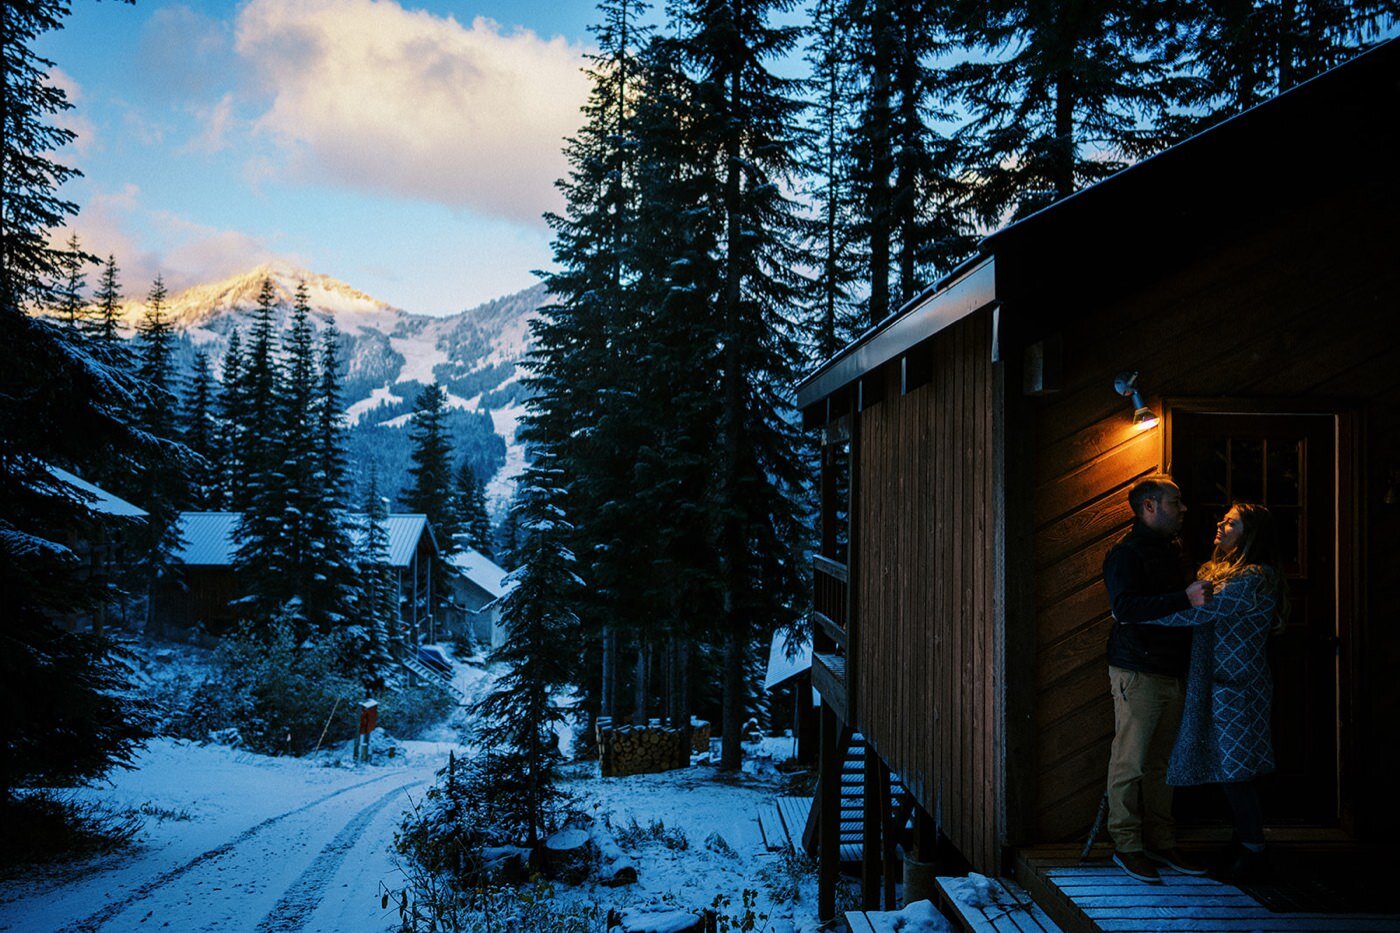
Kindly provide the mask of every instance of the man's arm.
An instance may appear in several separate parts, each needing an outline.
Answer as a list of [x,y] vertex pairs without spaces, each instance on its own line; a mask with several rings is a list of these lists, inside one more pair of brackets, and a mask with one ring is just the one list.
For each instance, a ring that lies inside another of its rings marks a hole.
[[1104,576],[1114,617],[1119,623],[1132,624],[1151,621],[1192,607],[1192,599],[1184,589],[1165,593],[1146,593],[1145,571],[1137,554],[1124,547],[1115,547],[1109,554],[1104,563]]

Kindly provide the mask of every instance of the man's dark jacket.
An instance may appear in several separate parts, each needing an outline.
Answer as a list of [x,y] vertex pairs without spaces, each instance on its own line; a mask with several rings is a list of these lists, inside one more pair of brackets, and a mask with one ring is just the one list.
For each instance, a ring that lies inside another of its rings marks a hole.
[[1107,654],[1109,665],[1133,671],[1185,677],[1190,656],[1190,630],[1138,624],[1190,608],[1190,602],[1184,591],[1193,579],[1178,539],[1162,536],[1139,522],[1108,553],[1104,565],[1104,577],[1115,621],[1110,630]]

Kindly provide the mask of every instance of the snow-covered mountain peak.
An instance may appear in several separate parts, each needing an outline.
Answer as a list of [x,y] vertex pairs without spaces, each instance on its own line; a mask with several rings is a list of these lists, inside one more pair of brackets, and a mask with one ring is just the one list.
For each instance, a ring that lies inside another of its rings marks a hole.
[[[275,296],[275,303],[284,308],[292,304],[299,283],[306,283],[311,307],[317,311],[336,315],[337,319],[367,314],[401,313],[390,305],[329,276],[312,272],[283,261],[274,261],[219,281],[193,286],[178,293],[167,300],[167,318],[177,325],[186,328],[198,327],[218,316],[231,311],[247,311],[255,308],[264,280],[271,281]],[[125,321],[133,327],[145,310],[145,301],[131,301],[123,308]]]

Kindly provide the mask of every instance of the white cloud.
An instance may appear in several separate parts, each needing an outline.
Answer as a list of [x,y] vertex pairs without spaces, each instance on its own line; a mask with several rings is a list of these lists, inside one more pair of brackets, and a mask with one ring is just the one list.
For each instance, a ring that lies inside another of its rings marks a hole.
[[227,137],[234,122],[233,94],[225,94],[217,103],[210,107],[194,107],[195,117],[202,126],[201,132],[184,145],[182,152],[214,153],[225,149],[228,145]]
[[83,98],[83,91],[77,80],[58,67],[52,67],[46,76],[48,84],[62,91],[68,102],[75,107],[55,114],[53,121],[58,127],[72,131],[77,134],[69,146],[79,154],[86,154],[91,150],[97,139],[96,127],[81,111],[78,107]]
[[[279,259],[303,265],[301,258],[280,253],[262,239],[239,231],[214,228],[187,219],[171,212],[149,210],[141,202],[141,191],[133,184],[115,191],[96,194],[86,202],[77,218],[57,234],[66,241],[69,230],[77,233],[84,249],[104,259],[110,255],[116,256],[124,292],[129,298],[144,295],[158,273],[172,292],[243,272],[257,265]],[[158,246],[152,247],[151,240],[159,240]],[[96,281],[90,274],[90,284]]]
[[315,179],[485,212],[510,219],[537,222],[542,211],[559,207],[553,181],[565,172],[561,143],[577,129],[588,84],[580,71],[583,50],[561,38],[546,40],[527,30],[507,32],[494,22],[478,17],[467,28],[454,19],[405,9],[393,0],[251,0],[238,15],[235,48],[272,99],[257,125],[283,144],[292,170]]

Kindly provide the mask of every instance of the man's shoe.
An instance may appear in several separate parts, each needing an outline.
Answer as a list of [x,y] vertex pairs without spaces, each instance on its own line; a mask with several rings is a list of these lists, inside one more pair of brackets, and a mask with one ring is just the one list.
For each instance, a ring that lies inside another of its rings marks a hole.
[[1204,876],[1207,872],[1206,867],[1196,862],[1176,847],[1164,850],[1145,850],[1143,854],[1149,859],[1157,863],[1164,865],[1182,874],[1196,876]]
[[1130,852],[1114,851],[1113,862],[1129,876],[1141,882],[1152,884],[1161,884],[1162,880],[1159,872],[1151,860],[1147,858],[1142,851]]

